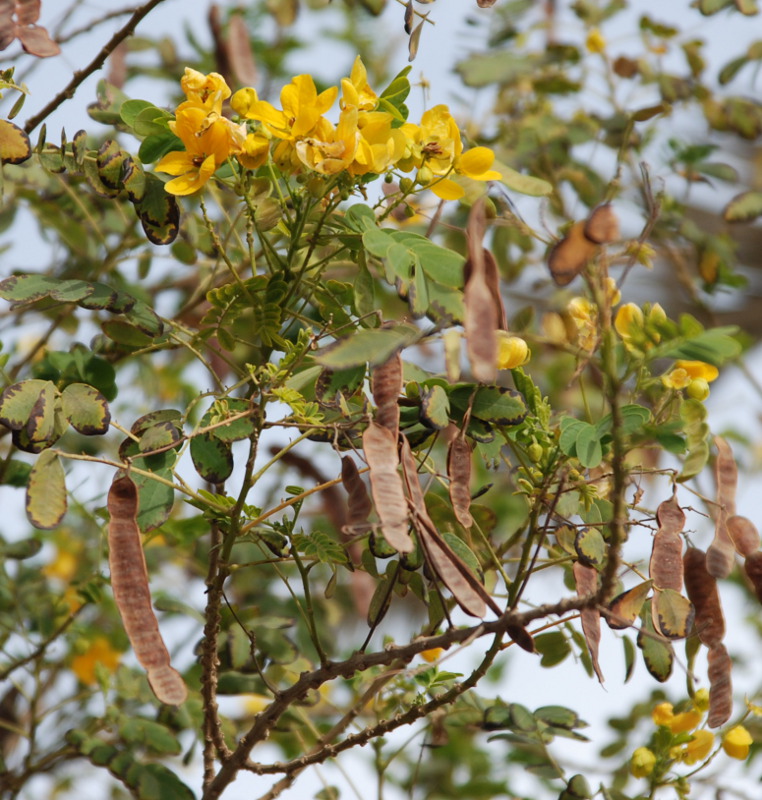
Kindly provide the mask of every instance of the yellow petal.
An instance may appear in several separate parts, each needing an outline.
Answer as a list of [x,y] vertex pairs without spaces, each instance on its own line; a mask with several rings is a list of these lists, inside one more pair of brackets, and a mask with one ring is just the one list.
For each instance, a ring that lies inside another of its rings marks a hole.
[[185,151],[172,151],[164,156],[157,164],[153,170],[176,176],[181,175],[195,168],[193,161],[193,157]]
[[177,177],[165,184],[165,191],[176,196],[184,196],[192,194],[201,189],[214,173],[216,168],[214,156],[210,154],[199,167],[191,170]]
[[675,368],[684,370],[691,378],[702,378],[710,382],[714,381],[719,376],[719,370],[714,366],[704,362],[696,361],[678,360],[675,364]]
[[[490,149],[486,147],[474,147],[462,154],[458,161],[458,170],[468,176],[476,179],[491,168],[495,158],[494,152]],[[499,178],[501,174],[495,173]]]
[[738,725],[729,730],[723,738],[722,746],[728,756],[741,760],[745,760],[748,755],[753,740],[747,729],[743,725]]
[[435,195],[444,200],[457,200],[464,196],[465,192],[461,186],[449,179],[443,178],[433,182],[428,187]]

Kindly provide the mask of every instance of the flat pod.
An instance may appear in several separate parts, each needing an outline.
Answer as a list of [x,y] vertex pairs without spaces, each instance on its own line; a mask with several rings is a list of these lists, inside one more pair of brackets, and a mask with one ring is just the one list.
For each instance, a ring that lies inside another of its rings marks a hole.
[[566,286],[578,275],[582,272],[587,263],[595,256],[598,246],[587,238],[584,232],[585,222],[575,222],[564,237],[551,250],[548,257],[548,266],[554,282],[559,286]]
[[653,539],[652,550],[649,566],[649,575],[655,586],[661,589],[671,589],[680,593],[683,585],[682,542],[681,536],[664,528],[659,528]]
[[110,516],[108,531],[109,549],[109,561],[113,594],[129,639],[138,660],[146,670],[149,683],[158,700],[169,705],[181,705],[187,698],[187,689],[181,676],[170,664],[169,654],[160,633],[151,602],[146,563],[137,523],[138,501],[137,487],[129,476],[114,479],[109,491],[107,505]]
[[[598,654],[601,635],[600,630],[600,612],[595,608],[588,607],[581,610],[580,614],[583,632],[588,646],[593,668],[601,684],[605,681],[599,664]],[[598,591],[598,573],[596,569],[578,561],[573,564],[573,573],[576,586],[577,594],[582,597],[593,594]]]
[[349,456],[343,456],[341,475],[343,485],[348,495],[347,533],[353,533],[366,527],[372,506],[365,484],[360,475],[354,460]]
[[620,230],[618,217],[609,203],[605,203],[595,208],[589,216],[584,227],[584,234],[587,239],[596,244],[604,244],[616,241],[620,238]]
[[408,532],[409,525],[406,500],[404,495],[402,479],[398,471],[399,462],[396,440],[388,429],[372,421],[363,433],[363,447],[370,472],[371,491],[378,516],[381,522],[382,533],[389,544],[401,553],[410,553],[414,548],[414,543]]
[[459,523],[469,529],[473,524],[473,518],[470,512],[470,505],[471,501],[470,486],[472,462],[472,454],[471,447],[463,436],[458,435],[453,438],[448,449],[447,468],[449,480],[449,493],[455,516]]
[[712,728],[720,727],[728,721],[732,713],[732,690],[731,673],[732,663],[727,650],[724,645],[720,644],[710,648],[708,655],[708,675],[710,687],[709,698],[709,712],[707,724]]
[[683,558],[685,587],[688,597],[695,607],[695,624],[701,642],[708,647],[719,645],[724,637],[725,627],[716,580],[706,569],[706,554],[700,549],[691,547],[687,549]]
[[371,391],[377,408],[376,413],[376,420],[378,424],[388,429],[396,439],[399,432],[400,412],[398,401],[403,385],[403,376],[402,359],[399,352],[390,357],[387,361],[371,370]]
[[747,556],[744,566],[744,570],[753,587],[758,600],[762,603],[762,552],[757,552]]
[[678,503],[675,494],[671,498],[661,503],[658,507],[656,512],[656,516],[659,527],[673,533],[681,533],[684,527],[686,518],[684,513]]
[[744,557],[746,557],[759,550],[760,546],[760,535],[754,523],[746,517],[738,515],[733,515],[728,518],[726,524],[729,535],[738,554]]

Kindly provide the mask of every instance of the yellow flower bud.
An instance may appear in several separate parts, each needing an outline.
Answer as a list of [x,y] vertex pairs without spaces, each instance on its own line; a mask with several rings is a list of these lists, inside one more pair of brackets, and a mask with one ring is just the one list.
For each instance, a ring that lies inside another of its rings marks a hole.
[[444,650],[442,647],[437,647],[422,651],[420,654],[423,659],[428,662],[431,663],[439,659]]
[[498,331],[498,344],[497,365],[499,369],[512,369],[526,363],[530,357],[530,351],[526,342],[519,337],[511,335],[504,331]]
[[618,334],[624,339],[630,338],[643,329],[644,321],[644,316],[640,307],[634,303],[627,303],[619,308],[614,322],[614,326]]
[[647,777],[652,773],[656,763],[656,756],[651,750],[645,747],[640,747],[635,750],[630,761],[630,772],[635,778]]
[[709,384],[704,378],[698,378],[691,381],[686,390],[688,396],[699,401],[704,401],[710,394]]
[[690,710],[673,716],[671,720],[666,724],[672,733],[681,733],[693,730],[701,723],[703,716],[702,712],[695,710]]
[[696,709],[703,712],[707,711],[709,707],[709,691],[705,688],[697,690],[693,698],[693,704]]
[[745,760],[749,752],[750,746],[753,742],[752,737],[744,726],[738,725],[729,730],[723,737],[722,746],[728,756],[741,760]]
[[673,708],[673,704],[666,702],[662,702],[655,707],[652,712],[652,718],[655,724],[663,726],[668,726],[671,721],[674,717]]
[[589,33],[586,40],[586,47],[590,53],[601,53],[605,51],[606,45],[606,40],[597,28],[593,28]]

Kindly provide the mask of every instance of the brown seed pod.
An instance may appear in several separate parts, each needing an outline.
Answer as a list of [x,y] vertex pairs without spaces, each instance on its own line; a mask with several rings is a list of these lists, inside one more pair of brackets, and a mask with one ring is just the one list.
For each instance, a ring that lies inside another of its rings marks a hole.
[[736,512],[735,502],[738,477],[738,469],[730,446],[722,437],[716,436],[714,441],[718,451],[715,463],[715,475],[717,486],[717,505],[726,512],[727,516],[733,516]]
[[400,411],[398,401],[403,385],[403,371],[401,353],[395,353],[386,362],[374,368],[371,372],[371,389],[376,407],[376,420],[378,424],[388,429],[396,441],[399,431]]
[[168,651],[161,636],[151,602],[146,563],[137,523],[138,501],[137,487],[129,476],[115,478],[110,488],[107,503],[110,519],[108,531],[110,569],[113,594],[127,634],[139,662],[146,670],[149,683],[157,699],[169,705],[180,705],[187,699],[187,689],[181,675],[171,667]]
[[[595,608],[584,608],[580,612],[582,627],[587,644],[594,670],[600,682],[604,683],[604,678],[599,664],[598,655],[601,636],[600,627],[600,612]],[[578,561],[573,564],[573,572],[578,596],[585,596],[595,593],[598,589],[598,573],[596,569],[585,565]]]
[[752,585],[759,601],[762,603],[762,552],[755,552],[746,557],[744,566],[744,570]]
[[706,555],[701,549],[691,547],[686,550],[683,558],[685,587],[688,597],[693,604],[696,612],[695,621],[697,632],[702,643],[711,648],[721,643],[725,633],[725,626],[716,579],[706,570]]
[[684,527],[686,518],[684,513],[678,503],[675,494],[670,499],[662,502],[658,507],[656,512],[656,516],[659,527],[676,534],[681,533]]
[[608,202],[597,207],[592,211],[587,220],[584,227],[584,234],[587,239],[596,244],[604,244],[616,241],[620,238],[620,231],[618,218],[612,207]]
[[649,575],[658,589],[672,589],[678,592],[682,591],[683,581],[682,548],[683,544],[681,535],[660,527],[653,539],[652,550],[649,566]]
[[560,286],[567,286],[576,276],[580,274],[586,265],[596,254],[598,246],[588,239],[584,234],[585,222],[575,222],[567,233],[551,250],[548,257],[548,266],[552,277],[555,283]]
[[732,688],[731,675],[732,663],[726,648],[722,643],[710,648],[708,655],[708,675],[710,687],[709,698],[709,712],[707,724],[712,728],[720,727],[727,722],[732,713]]
[[727,520],[727,530],[737,553],[745,558],[760,549],[760,535],[754,523],[746,517],[738,515],[732,515]]
[[366,528],[369,515],[372,509],[372,505],[367,489],[354,461],[350,456],[343,456],[341,475],[343,485],[348,495],[348,506],[347,521],[345,526],[346,532],[351,534]]
[[472,452],[470,446],[462,435],[457,435],[451,441],[448,452],[447,465],[448,476],[450,480],[449,487],[449,493],[455,516],[459,523],[469,529],[473,524],[473,518],[469,510],[471,501],[470,486],[472,462]]
[[398,471],[399,462],[396,439],[388,429],[375,422],[371,422],[363,434],[363,446],[370,473],[371,491],[378,516],[381,521],[382,532],[388,543],[401,553],[413,552],[414,543],[408,532],[409,520],[401,476]]

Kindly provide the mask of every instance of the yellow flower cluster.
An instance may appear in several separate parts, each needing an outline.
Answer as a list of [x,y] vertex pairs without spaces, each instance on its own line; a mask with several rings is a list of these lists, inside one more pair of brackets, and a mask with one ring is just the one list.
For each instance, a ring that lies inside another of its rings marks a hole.
[[[708,707],[708,692],[703,689],[696,693],[692,705],[688,710],[675,713],[672,703],[666,702],[660,703],[652,710],[652,719],[657,726],[668,729],[670,733],[677,737],[677,744],[671,745],[665,755],[669,762],[682,762],[689,766],[705,760],[710,756],[715,743],[715,734],[705,728],[700,728]],[[733,758],[744,760],[748,755],[753,740],[746,728],[741,725],[737,725],[727,731],[722,738],[722,747],[726,754]],[[661,758],[655,752],[647,747],[640,747],[635,750],[630,760],[630,773],[635,777],[641,778],[651,776]],[[685,742],[685,734],[691,734],[689,739]]]
[[[594,351],[598,338],[598,309],[596,304],[584,297],[577,297],[570,300],[567,310],[577,329],[577,343],[581,349],[590,352]],[[606,301],[609,307],[617,304],[622,297],[613,278],[609,277],[606,280]]]
[[120,652],[114,649],[110,642],[103,635],[93,639],[86,651],[73,657],[71,664],[72,671],[81,682],[87,685],[92,685],[96,683],[96,665],[100,664],[108,671],[113,673],[119,665],[121,658]]
[[[325,117],[339,95],[339,86],[319,92],[310,74],[297,75],[280,92],[281,109],[259,98],[255,89],[247,86],[233,95],[222,77],[216,73],[204,75],[187,67],[181,85],[187,99],[178,108],[170,128],[182,142],[186,150],[167,153],[157,165],[156,170],[176,176],[164,186],[170,194],[187,195],[199,190],[222,164],[233,156],[244,169],[256,169],[271,157],[281,170],[292,175],[308,170],[327,176],[345,172],[352,176],[384,173],[395,168],[407,173],[416,170],[417,181],[445,200],[459,199],[465,190],[449,176],[462,175],[477,181],[500,180],[500,173],[492,169],[495,154],[487,147],[475,147],[465,152],[457,126],[446,105],[436,105],[423,114],[420,124],[402,123],[391,113],[380,108],[379,98],[368,83],[366,69],[358,56],[349,77],[342,80],[339,119],[336,125]],[[222,103],[229,98],[232,109],[245,122],[235,123],[222,116]]]
[[676,390],[685,389],[690,396],[698,400],[704,400],[709,394],[709,383],[715,380],[719,375],[719,371],[715,366],[699,361],[678,360],[671,371],[662,376],[661,380],[666,387]]
[[617,332],[621,338],[626,349],[631,352],[637,354],[644,353],[660,342],[661,336],[658,326],[666,321],[666,314],[658,302],[647,308],[645,313],[636,303],[626,303],[618,310],[614,324]]

